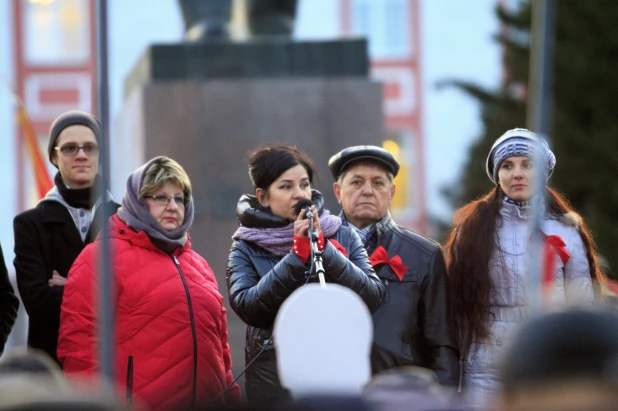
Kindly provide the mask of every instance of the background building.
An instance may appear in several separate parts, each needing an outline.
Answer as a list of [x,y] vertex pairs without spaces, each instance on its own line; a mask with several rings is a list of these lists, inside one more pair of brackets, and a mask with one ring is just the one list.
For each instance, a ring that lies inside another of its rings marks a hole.
[[[95,0],[12,0],[13,33],[12,52],[14,70],[13,85],[15,92],[23,101],[23,108],[28,115],[15,130],[15,151],[17,160],[15,174],[17,180],[16,205],[18,211],[32,207],[41,196],[37,189],[36,177],[46,170],[52,179],[56,169],[47,161],[47,135],[51,122],[59,115],[68,110],[76,109],[88,112],[96,112],[96,61]],[[44,161],[39,163],[36,153],[30,149],[28,138],[29,130],[33,134]]]
[[426,203],[423,118],[422,60],[419,1],[415,0],[340,0],[340,30],[342,35],[358,35],[366,37],[369,41],[369,50],[372,61],[372,76],[384,84],[384,113],[386,121],[387,133],[384,147],[393,153],[400,163],[402,168],[396,179],[397,191],[392,206],[392,213],[398,223],[419,232],[427,233],[428,223]]
[[[373,62],[373,75],[385,82],[385,111],[387,115],[392,150],[399,149],[399,156],[408,172],[404,174],[393,210],[402,224],[430,233],[434,217],[450,221],[451,210],[440,194],[441,187],[454,181],[466,156],[469,142],[481,133],[480,109],[458,90],[437,88],[437,82],[450,79],[464,79],[492,87],[501,81],[500,50],[491,38],[500,30],[494,14],[495,0],[478,0],[471,2],[456,0],[300,0],[295,34],[296,38],[330,38],[346,35],[367,35]],[[52,176],[55,169],[46,161],[47,125],[53,113],[65,108],[95,109],[95,96],[92,87],[94,62],[93,0],[0,0],[0,163],[0,191],[6,199],[0,202],[0,238],[9,270],[12,274],[13,246],[12,220],[15,215],[36,202],[33,186],[32,164],[15,120],[15,109],[11,87],[26,91],[27,80],[31,94],[26,99],[46,167]],[[124,79],[149,44],[181,41],[183,33],[182,21],[176,0],[109,0],[110,105],[112,120],[111,139],[112,151],[115,145],[113,125],[121,107]],[[121,158],[112,158],[112,191],[116,199],[122,198],[126,176],[113,174]],[[33,83],[26,78],[55,71],[62,74],[54,81],[44,80]],[[12,338],[14,343],[24,343],[23,329],[17,329]],[[21,44],[22,57],[17,57],[16,44]],[[32,14],[16,13],[18,6]],[[323,185],[328,186],[328,176],[323,176]]]

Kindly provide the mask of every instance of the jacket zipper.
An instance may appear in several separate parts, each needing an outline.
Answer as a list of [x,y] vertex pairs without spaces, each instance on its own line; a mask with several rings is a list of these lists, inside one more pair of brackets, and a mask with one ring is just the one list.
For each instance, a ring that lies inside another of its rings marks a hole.
[[130,408],[132,403],[133,380],[133,356],[129,356],[128,359],[127,377],[126,388],[126,398],[127,404]]
[[184,287],[187,299],[190,317],[191,328],[193,341],[193,354],[194,358],[193,363],[193,373],[192,396],[192,408],[195,408],[196,404],[196,394],[197,372],[197,356],[198,352],[197,347],[197,340],[195,323],[191,297],[188,286],[176,256],[171,256],[178,271]]
[[388,279],[384,278],[385,292],[385,297],[383,303],[389,303],[390,299],[390,294],[389,283]]
[[459,360],[460,369],[459,380],[458,388],[457,392],[460,393],[463,391],[463,387],[464,369],[464,364],[465,358],[464,360],[463,355]]

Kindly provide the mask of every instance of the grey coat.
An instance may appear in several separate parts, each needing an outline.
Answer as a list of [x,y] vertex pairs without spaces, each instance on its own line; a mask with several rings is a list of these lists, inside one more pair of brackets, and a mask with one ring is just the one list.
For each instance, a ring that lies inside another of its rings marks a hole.
[[[463,389],[466,396],[473,404],[486,405],[494,398],[500,386],[498,374],[501,360],[512,334],[526,317],[528,301],[527,285],[528,277],[527,266],[529,257],[530,229],[531,207],[519,207],[504,201],[500,211],[500,218],[497,223],[496,246],[490,264],[490,273],[493,289],[491,300],[490,337],[483,341],[474,341],[464,362],[463,373]],[[546,214],[541,228],[546,235],[558,235],[563,239],[571,256],[565,264],[556,255],[555,270],[555,284],[549,300],[551,306],[589,304],[593,299],[592,283],[586,251],[579,233],[577,216],[566,215],[559,219],[555,219]]]

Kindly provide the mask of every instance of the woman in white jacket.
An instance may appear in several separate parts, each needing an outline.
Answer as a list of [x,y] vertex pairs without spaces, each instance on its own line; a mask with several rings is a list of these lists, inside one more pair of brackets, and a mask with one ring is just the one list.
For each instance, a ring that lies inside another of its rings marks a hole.
[[[497,139],[489,153],[486,166],[488,176],[497,185],[484,198],[467,204],[455,213],[454,226],[446,245],[447,265],[452,290],[453,311],[460,329],[462,360],[462,381],[464,394],[474,405],[485,406],[492,400],[500,387],[498,377],[501,357],[510,336],[526,316],[531,293],[525,291],[531,276],[528,266],[532,234],[530,221],[534,211],[529,202],[534,194],[535,168],[540,166],[548,181],[556,162],[555,157],[545,141],[526,129],[512,129]],[[546,186],[546,199],[543,209],[542,233],[544,240],[542,251],[549,257],[540,282],[543,304],[590,304],[593,300],[593,282],[604,282],[596,259],[594,242],[585,223],[571,208],[566,199],[554,190]],[[534,158],[543,158],[542,164],[536,164]],[[534,153],[540,147],[542,151],[538,157]]]

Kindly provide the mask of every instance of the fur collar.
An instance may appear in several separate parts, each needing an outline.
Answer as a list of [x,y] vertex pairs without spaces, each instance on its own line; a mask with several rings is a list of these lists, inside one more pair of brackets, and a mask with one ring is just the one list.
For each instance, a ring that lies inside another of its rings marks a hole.
[[574,227],[578,229],[579,231],[580,224],[582,219],[580,215],[577,213],[573,211],[572,211],[565,214],[564,214],[558,218],[559,221],[568,226]]

